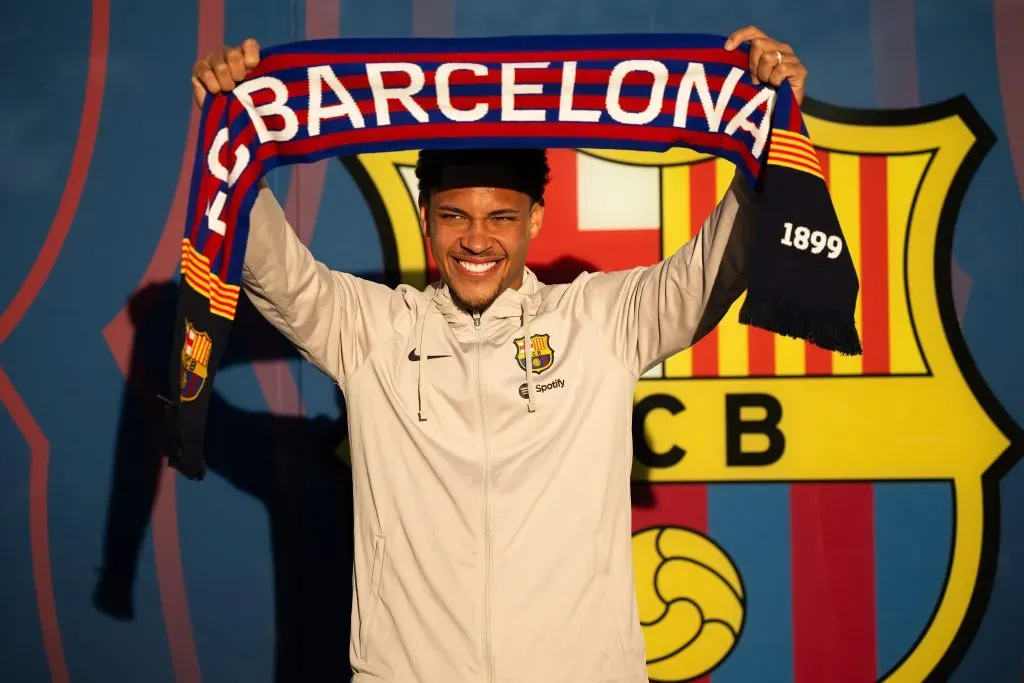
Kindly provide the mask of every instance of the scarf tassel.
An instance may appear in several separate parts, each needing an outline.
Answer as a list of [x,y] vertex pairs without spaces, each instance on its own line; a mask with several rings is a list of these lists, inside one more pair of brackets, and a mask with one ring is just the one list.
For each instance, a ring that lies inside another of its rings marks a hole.
[[773,296],[750,297],[749,293],[740,310],[739,323],[760,328],[780,335],[804,340],[826,350],[849,356],[862,355],[861,341],[854,320],[833,310],[800,303]]

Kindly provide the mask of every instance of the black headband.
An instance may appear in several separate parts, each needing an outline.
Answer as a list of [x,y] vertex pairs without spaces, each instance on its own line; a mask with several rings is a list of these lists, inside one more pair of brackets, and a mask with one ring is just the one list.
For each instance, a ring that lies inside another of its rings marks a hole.
[[445,164],[440,175],[437,191],[471,187],[487,187],[507,189],[530,195],[535,202],[542,202],[542,196],[536,196],[536,188],[531,188],[529,183],[524,180],[521,175],[507,165],[499,163],[466,163],[464,164]]

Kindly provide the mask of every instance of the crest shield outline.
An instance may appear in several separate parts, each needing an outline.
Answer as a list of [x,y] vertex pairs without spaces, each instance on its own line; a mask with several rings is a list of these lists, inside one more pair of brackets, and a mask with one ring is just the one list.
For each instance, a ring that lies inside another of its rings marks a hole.
[[[675,421],[640,424],[640,438],[659,456],[687,426],[701,424],[709,435],[689,434],[686,449],[692,455],[660,467],[638,461],[633,481],[656,485],[673,484],[943,481],[952,485],[955,527],[945,581],[930,619],[898,663],[878,673],[878,681],[915,683],[947,676],[963,655],[984,612],[996,565],[999,479],[1020,459],[1024,435],[989,390],[970,356],[956,317],[951,282],[952,243],[959,206],[973,175],[996,138],[967,99],[961,96],[933,105],[904,110],[862,110],[834,106],[806,98],[803,109],[811,139],[836,170],[859,167],[858,179],[870,183],[870,169],[885,169],[889,229],[884,237],[886,259],[861,273],[863,298],[884,282],[885,330],[872,329],[871,304],[858,305],[858,323],[877,348],[886,346],[888,363],[874,367],[872,359],[831,360],[829,374],[808,373],[809,356],[799,363],[791,340],[776,339],[773,373],[753,372],[750,339],[736,346],[740,298],[722,323],[724,331],[654,368],[638,384],[635,402],[659,395],[686,396],[687,411]],[[425,286],[430,268],[418,221],[414,180],[415,151],[363,155],[340,159],[358,183],[378,224],[389,282]],[[725,444],[713,437],[727,428],[713,408],[736,391],[772,395],[800,420],[787,431],[786,455],[765,468],[728,468]],[[662,153],[577,149],[577,153],[605,163],[657,169],[661,186],[661,256],[667,256],[691,235],[693,225],[678,197],[664,190],[691,168],[710,159],[685,148]],[[742,350],[749,359],[737,366],[723,363],[712,377],[694,373],[694,354],[713,340],[723,352]],[[858,228],[849,230],[850,205],[839,213],[844,232],[855,233],[856,249],[864,247]],[[652,680],[681,681],[715,670],[728,655],[687,679],[651,673]],[[816,442],[830,436],[829,458],[822,458]],[[862,428],[853,430],[849,415],[860,415]],[[841,189],[833,192],[837,204],[849,201]]]

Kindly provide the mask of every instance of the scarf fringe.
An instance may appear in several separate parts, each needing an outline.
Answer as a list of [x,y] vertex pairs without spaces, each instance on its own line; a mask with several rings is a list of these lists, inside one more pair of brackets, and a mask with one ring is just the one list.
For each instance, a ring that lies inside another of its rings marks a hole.
[[182,419],[179,407],[161,396],[160,399],[167,404],[163,422],[158,432],[157,441],[160,452],[167,457],[168,466],[178,471],[187,479],[195,481],[203,480],[207,470],[203,450],[205,419],[201,425],[186,424]]
[[740,310],[739,323],[760,328],[781,335],[805,340],[823,349],[849,356],[862,355],[861,343],[854,319],[841,317],[834,311],[791,301],[779,296],[752,301],[748,295]]

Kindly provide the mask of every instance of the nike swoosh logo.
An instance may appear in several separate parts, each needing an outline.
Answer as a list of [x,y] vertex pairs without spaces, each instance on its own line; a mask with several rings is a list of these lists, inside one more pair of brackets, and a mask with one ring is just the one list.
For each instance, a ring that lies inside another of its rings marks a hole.
[[[415,348],[410,351],[408,358],[411,361],[416,362],[420,360],[420,357],[417,353]],[[426,356],[425,360],[437,359],[442,358],[451,357],[451,354],[445,354],[441,355],[430,355]]]

